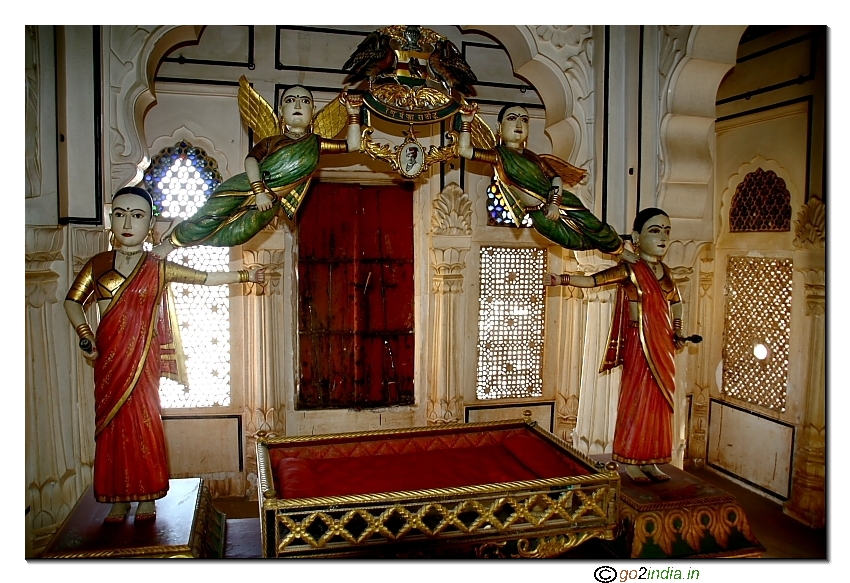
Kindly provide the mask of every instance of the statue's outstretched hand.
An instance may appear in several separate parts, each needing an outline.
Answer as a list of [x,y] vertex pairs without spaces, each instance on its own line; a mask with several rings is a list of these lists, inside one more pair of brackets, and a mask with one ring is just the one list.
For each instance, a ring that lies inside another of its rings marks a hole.
[[263,212],[268,210],[273,207],[274,200],[267,192],[262,192],[255,195],[256,200],[256,204],[258,211]]
[[471,122],[474,120],[475,116],[478,111],[478,104],[473,102],[462,106],[460,109],[461,119],[462,122]]
[[340,101],[346,108],[348,115],[359,115],[363,101],[362,97],[358,95],[349,95],[346,90],[339,97]]
[[560,210],[558,205],[553,203],[549,203],[545,214],[546,218],[550,220],[556,220],[560,219]]
[[544,276],[544,286],[553,286],[560,285],[561,280],[560,275],[552,273],[546,273]]
[[248,281],[252,283],[259,283],[261,284],[265,282],[265,267],[260,267],[248,271]]

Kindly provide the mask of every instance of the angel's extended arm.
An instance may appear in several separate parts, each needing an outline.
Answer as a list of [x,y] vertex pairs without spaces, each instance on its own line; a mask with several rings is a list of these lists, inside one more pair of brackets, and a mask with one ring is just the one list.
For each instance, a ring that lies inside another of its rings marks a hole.
[[547,200],[547,204],[546,217],[551,220],[555,220],[560,218],[560,207],[559,207],[563,191],[563,180],[558,176],[552,177],[549,194]]
[[274,198],[266,191],[266,187],[264,183],[261,179],[258,160],[249,154],[246,158],[244,163],[245,171],[254,194],[258,211],[263,212],[271,208],[274,203]]
[[347,135],[346,139],[348,152],[352,152],[359,151],[361,147],[360,109],[362,104],[362,98],[358,96],[348,95],[347,93],[343,93],[339,100],[345,105],[348,116]]
[[249,181],[252,184],[261,180],[261,177],[259,167],[259,163],[257,159],[249,155],[245,160],[244,165],[245,171]]
[[462,157],[468,159],[472,159],[474,154],[474,149],[472,144],[471,129],[471,124],[476,116],[477,106],[473,105],[472,107],[467,107],[461,108],[461,128],[458,141],[458,154]]

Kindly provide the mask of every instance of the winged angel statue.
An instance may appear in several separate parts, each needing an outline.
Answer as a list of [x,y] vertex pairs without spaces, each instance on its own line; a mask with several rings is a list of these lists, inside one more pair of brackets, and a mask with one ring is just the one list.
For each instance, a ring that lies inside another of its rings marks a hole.
[[607,253],[620,254],[628,261],[635,261],[638,257],[626,248],[616,230],[593,215],[581,202],[579,198],[564,188],[575,186],[585,178],[587,172],[553,155],[535,154],[526,148],[529,131],[529,112],[520,105],[506,106],[498,113],[499,130],[495,135],[477,113],[477,104],[464,104],[460,111],[460,135],[458,141],[458,151],[461,157],[494,166],[494,178],[489,191],[504,200],[506,210],[515,224],[520,225],[527,214],[533,226],[544,237],[565,248],[575,250],[598,249]]
[[[178,224],[153,251],[164,258],[174,248],[198,245],[231,246],[245,243],[271,222],[281,208],[291,220],[305,197],[321,155],[356,151],[361,148],[360,115],[361,99],[343,92],[314,116],[314,100],[309,90],[300,86],[289,87],[282,95],[279,106],[280,116],[276,114],[273,107],[251,87],[249,81],[242,75],[238,96],[240,114],[247,126],[253,130],[257,142],[246,157],[245,170],[220,184],[192,217]],[[346,140],[332,140],[347,124]]]

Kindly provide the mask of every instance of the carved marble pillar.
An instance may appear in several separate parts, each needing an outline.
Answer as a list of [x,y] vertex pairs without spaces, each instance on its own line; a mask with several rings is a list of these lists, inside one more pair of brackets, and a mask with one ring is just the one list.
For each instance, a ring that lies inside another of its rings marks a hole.
[[802,362],[807,363],[805,375],[806,396],[805,417],[800,425],[796,441],[791,496],[784,506],[785,513],[814,528],[825,528],[825,440],[826,434],[825,411],[825,282],[824,256],[825,234],[825,209],[823,203],[813,196],[800,212],[795,222],[796,232],[795,245],[798,249],[795,259],[795,267],[800,265],[804,279],[805,309],[807,340]]
[[59,303],[65,292],[59,290],[60,273],[53,270],[53,263],[63,261],[64,230],[60,227],[39,227],[27,226],[26,230],[25,313],[26,472],[26,488],[27,524],[33,538],[26,543],[36,550],[67,515],[81,494],[81,485],[78,480],[78,452],[76,395],[72,393],[69,375],[62,365],[68,359],[67,321]]
[[466,267],[466,257],[471,245],[471,233],[472,207],[470,199],[456,183],[449,183],[433,202],[431,224],[432,240],[431,259],[432,283],[431,312],[432,316],[431,335],[431,362],[426,402],[426,416],[429,424],[437,424],[463,421],[463,390],[461,364],[457,356],[462,353],[460,344],[463,337],[464,321],[461,299],[463,292],[463,273]]
[[287,328],[284,322],[282,273],[285,267],[285,249],[258,249],[243,249],[243,269],[250,269],[263,265],[266,269],[266,280],[264,284],[247,284],[243,307],[243,336],[240,342],[242,369],[242,381],[244,389],[243,413],[246,448],[246,494],[252,499],[256,499],[257,489],[255,434],[260,430],[285,435],[286,388],[288,384],[283,374],[284,363],[278,357],[284,353],[283,345]]
[[692,399],[689,448],[688,456],[691,464],[701,468],[706,458],[708,419],[708,408],[713,372],[710,359],[712,338],[709,332],[713,320],[714,272],[714,258],[704,258],[700,260],[697,316],[696,321],[691,323],[690,329],[704,338],[705,345],[699,352],[696,362],[695,380],[691,388]]
[[[572,443],[578,418],[581,382],[581,367],[584,344],[584,335],[586,312],[584,308],[585,290],[569,286],[559,286],[550,288],[558,298],[558,302],[551,302],[547,305],[546,322],[547,348],[545,354],[546,360],[555,359],[557,371],[555,393],[555,422],[554,433],[569,443]],[[561,260],[559,268],[550,264],[549,272],[576,272],[577,264],[568,250],[559,248],[550,251],[554,260],[560,252]]]
[[[611,452],[617,413],[621,372],[620,366],[604,374],[599,371],[607,341],[617,289],[613,286],[602,287],[584,290],[583,308],[586,313],[584,328],[580,330],[578,342],[583,342],[581,370],[579,409],[573,445],[583,452],[591,455]],[[602,263],[593,253],[576,252],[580,272],[591,274],[610,266],[611,262]]]
[[[95,427],[95,410],[93,369],[80,350],[76,350],[77,337],[68,324],[69,333],[71,338],[73,380],[79,410],[80,428],[80,470],[82,482],[87,485],[91,483],[93,469],[95,449],[94,433]],[[74,278],[93,255],[108,249],[108,231],[99,227],[69,227],[69,244],[71,259],[68,266],[70,270],[69,279]],[[92,301],[87,311],[87,317],[94,330],[99,320],[99,315],[96,304]]]

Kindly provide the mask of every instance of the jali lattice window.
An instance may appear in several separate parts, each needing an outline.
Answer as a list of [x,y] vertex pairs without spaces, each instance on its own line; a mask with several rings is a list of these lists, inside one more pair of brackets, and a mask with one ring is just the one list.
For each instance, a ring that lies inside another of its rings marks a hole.
[[480,258],[480,293],[478,358],[476,395],[481,399],[492,399],[542,396],[541,370],[543,349],[544,297],[542,276],[545,270],[545,250],[537,248],[482,247]]
[[[166,378],[160,380],[160,397],[164,408],[225,406],[230,404],[230,331],[228,286],[213,287],[178,284],[171,284],[186,361],[189,383],[188,387]],[[163,218],[187,218],[193,215],[221,181],[216,162],[203,151],[182,140],[172,147],[164,148],[152,161],[144,176],[144,186],[149,190]],[[229,271],[229,248],[198,246],[177,249],[169,255],[169,260],[205,271]]]
[[774,232],[789,231],[791,216],[790,194],[783,179],[774,172],[759,168],[747,174],[737,187],[731,202],[729,219],[731,232]]
[[781,412],[785,410],[788,369],[792,288],[792,259],[778,258],[729,257],[727,264],[725,327],[725,340],[723,352],[723,383],[722,392],[744,401]]

